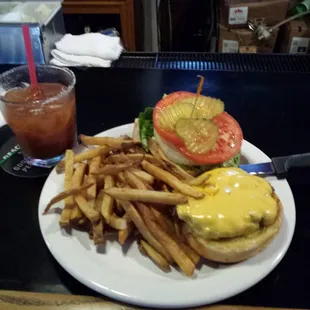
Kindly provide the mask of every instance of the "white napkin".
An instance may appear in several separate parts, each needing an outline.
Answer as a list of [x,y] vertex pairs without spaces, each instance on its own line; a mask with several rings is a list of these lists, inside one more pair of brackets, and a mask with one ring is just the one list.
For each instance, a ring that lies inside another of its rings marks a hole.
[[80,35],[74,35],[68,34],[64,35],[60,41],[56,43],[56,49],[66,54],[74,55],[87,56],[91,56],[101,58],[107,60],[114,60],[118,59],[120,55],[123,50],[119,37],[113,37],[104,35],[100,33],[87,33]]
[[58,50],[55,49],[51,51],[51,55],[54,57],[50,60],[50,64],[52,64],[58,66],[80,66],[99,67],[110,67],[111,65],[111,60],[105,60],[98,57],[88,56],[82,56],[64,53]]

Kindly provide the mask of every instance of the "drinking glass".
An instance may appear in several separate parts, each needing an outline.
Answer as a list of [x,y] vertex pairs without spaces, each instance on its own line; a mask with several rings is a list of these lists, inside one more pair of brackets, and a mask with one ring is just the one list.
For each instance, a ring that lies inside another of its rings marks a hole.
[[51,167],[61,160],[66,150],[74,147],[77,141],[76,130],[76,122],[75,75],[71,70],[54,66],[46,65],[37,65],[36,70],[38,85],[30,85],[30,79],[27,65],[14,68],[0,75],[0,108],[7,123],[13,131],[22,150],[26,161],[31,165],[45,167]]

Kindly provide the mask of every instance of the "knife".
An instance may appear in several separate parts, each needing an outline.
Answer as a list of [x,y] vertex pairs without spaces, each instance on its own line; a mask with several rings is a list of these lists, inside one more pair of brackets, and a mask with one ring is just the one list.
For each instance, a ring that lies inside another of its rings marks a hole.
[[271,162],[262,163],[256,164],[248,164],[240,165],[240,168],[247,172],[251,174],[262,176],[270,176],[275,175],[278,179],[282,179],[287,178],[288,172],[291,168],[300,167],[310,167],[310,153],[305,153],[303,154],[299,154],[281,157],[272,158]]

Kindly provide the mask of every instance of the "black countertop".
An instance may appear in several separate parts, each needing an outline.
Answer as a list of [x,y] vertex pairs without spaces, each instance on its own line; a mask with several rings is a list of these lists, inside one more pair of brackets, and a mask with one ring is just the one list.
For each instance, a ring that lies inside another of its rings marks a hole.
[[[246,139],[261,149],[271,157],[296,153],[309,152],[310,148],[309,138],[310,132],[310,75],[290,73],[259,73],[205,72],[206,85],[203,93],[223,99],[227,110],[239,121]],[[1,211],[0,240],[1,246],[0,289],[95,295],[96,294],[71,277],[54,259],[49,252],[41,236],[38,221],[37,211],[39,195],[46,178],[34,179],[25,179],[14,177],[0,169],[0,180],[1,188],[0,195]],[[203,72],[187,71],[172,71],[133,69],[93,69],[84,70],[76,69],[77,83],[76,87],[78,131],[85,134],[95,134],[112,127],[131,122],[144,107],[154,105],[164,93],[180,90],[195,91],[197,83],[196,75]],[[297,212],[297,225],[292,243],[284,259],[265,279],[245,292],[223,302],[227,304],[303,308],[310,308],[309,288],[310,268],[309,260],[310,252],[310,170],[291,172],[288,180],[295,196]],[[0,129],[0,146],[13,134],[6,125]],[[0,66],[0,72],[7,68]]]

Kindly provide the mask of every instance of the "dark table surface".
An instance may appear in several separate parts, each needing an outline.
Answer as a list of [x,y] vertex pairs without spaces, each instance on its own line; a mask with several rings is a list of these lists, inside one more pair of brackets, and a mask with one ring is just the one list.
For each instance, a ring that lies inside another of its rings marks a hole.
[[[310,76],[305,74],[205,72],[206,84],[203,93],[223,99],[227,110],[237,119],[243,129],[245,138],[261,149],[271,157],[310,151],[309,137],[310,133]],[[0,196],[1,210],[0,241],[1,245],[0,256],[0,289],[94,295],[94,293],[70,276],[55,260],[49,252],[40,233],[37,211],[39,196],[46,178],[34,179],[25,179],[14,177],[0,169],[0,181],[1,187]],[[79,133],[92,135],[112,127],[131,122],[144,107],[152,106],[161,98],[162,94],[180,90],[195,91],[198,71],[176,71],[112,69],[95,69],[75,70],[77,78],[76,92],[77,96],[77,117]],[[309,261],[310,251],[310,170],[290,172],[288,180],[293,191],[297,210],[297,225],[292,243],[282,262],[261,282],[244,292],[223,302],[227,304],[236,304],[262,306],[310,308],[310,265]],[[0,145],[4,143],[12,134],[6,125],[0,129]],[[0,66],[0,72],[7,68]]]

